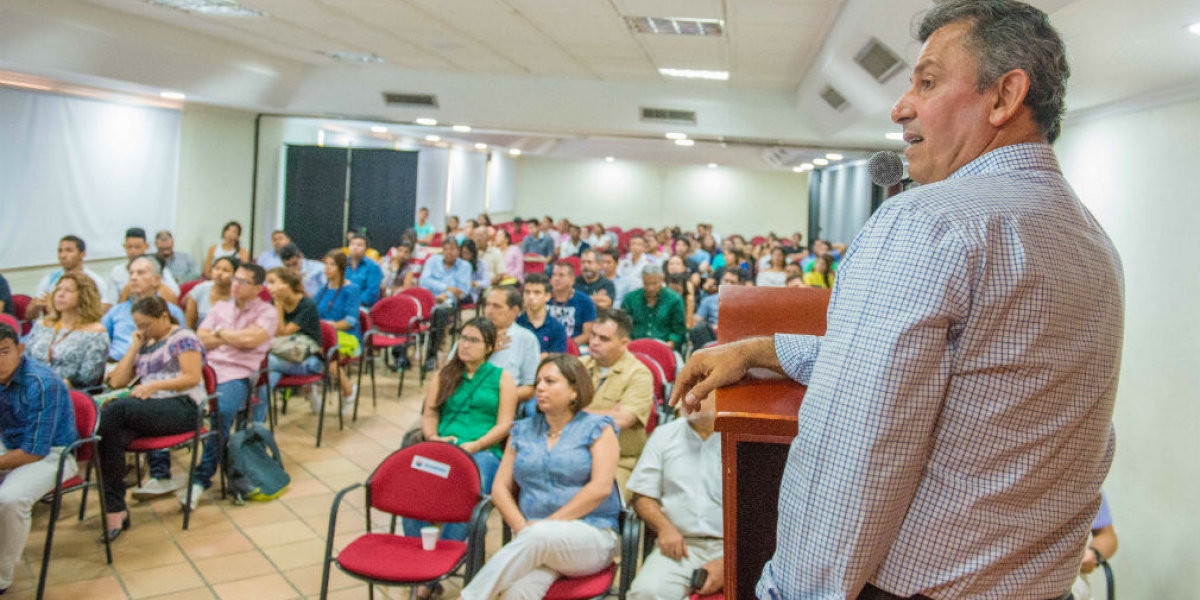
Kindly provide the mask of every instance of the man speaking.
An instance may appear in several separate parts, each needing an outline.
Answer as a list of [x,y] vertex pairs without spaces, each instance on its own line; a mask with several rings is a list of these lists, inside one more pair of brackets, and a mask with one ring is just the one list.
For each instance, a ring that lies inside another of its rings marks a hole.
[[696,353],[681,374],[672,400],[693,407],[713,389],[739,380],[749,367],[767,367],[809,385],[780,489],[777,547],[757,586],[763,599],[1014,598],[1036,600],[1068,597],[1114,449],[1110,422],[1118,375],[1123,323],[1123,279],[1118,256],[1107,236],[1068,186],[1049,144],[1059,136],[1068,69],[1064,44],[1042,11],[1012,0],[945,0],[925,14],[917,36],[924,44],[908,90],[894,106],[891,119],[903,126],[911,177],[924,185],[888,200],[862,229],[840,266],[823,337],[786,335],[745,340]]

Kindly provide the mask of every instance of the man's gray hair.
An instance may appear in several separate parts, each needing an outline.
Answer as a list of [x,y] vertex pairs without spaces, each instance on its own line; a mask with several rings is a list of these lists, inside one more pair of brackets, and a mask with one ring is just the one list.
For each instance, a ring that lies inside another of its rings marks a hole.
[[1035,122],[1049,143],[1054,143],[1061,131],[1061,121],[1065,108],[1066,84],[1070,74],[1064,43],[1044,12],[1027,4],[1013,0],[942,0],[924,14],[916,34],[918,41],[925,42],[937,30],[948,25],[961,22],[971,23],[964,42],[977,61],[977,88],[980,93],[1008,72],[1019,68],[1027,74],[1031,82],[1024,103],[1030,107]]
[[642,276],[663,276],[663,270],[661,266],[657,264],[649,264],[642,268]]
[[147,256],[143,255],[131,260],[127,268],[132,269],[133,265],[139,262],[145,262],[153,275],[160,277],[162,276],[162,271],[158,261]]

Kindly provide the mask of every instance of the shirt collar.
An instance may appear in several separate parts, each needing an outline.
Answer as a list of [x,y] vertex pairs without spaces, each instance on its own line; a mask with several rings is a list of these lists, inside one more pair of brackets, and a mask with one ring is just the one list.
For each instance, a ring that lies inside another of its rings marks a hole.
[[948,179],[952,179],[1005,171],[1024,170],[1035,170],[1062,173],[1059,164],[1051,146],[1045,143],[1023,143],[1001,147],[986,153],[954,172]]

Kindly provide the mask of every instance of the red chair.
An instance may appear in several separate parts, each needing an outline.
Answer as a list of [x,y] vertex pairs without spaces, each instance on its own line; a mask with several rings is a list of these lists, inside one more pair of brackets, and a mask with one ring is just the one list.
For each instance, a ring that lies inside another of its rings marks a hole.
[[[82,490],[79,514],[79,521],[84,520],[88,488],[96,486],[100,497],[101,519],[105,516],[102,483],[103,479],[98,463],[93,460],[100,438],[95,434],[99,423],[95,399],[85,393],[72,390],[70,396],[73,408],[78,439],[66,448],[59,459],[55,480],[55,488],[40,500],[51,505],[50,519],[48,523],[36,597],[39,600],[43,597],[51,556],[53,540],[64,494]],[[66,458],[73,454],[84,476],[76,475],[64,481],[63,477]],[[112,564],[111,546],[107,536],[104,537],[107,564]],[[93,466],[97,474],[96,483],[91,481]]]
[[207,280],[203,278],[200,278],[180,284],[180,291],[178,296],[177,303],[181,308],[185,308],[186,304],[185,300],[189,293],[198,285]]
[[[328,366],[332,360],[336,360],[337,348],[337,334],[335,329],[326,322],[322,321],[320,325],[322,337],[321,344],[321,351],[325,366],[321,373],[302,375],[283,375],[273,389],[269,390],[269,394],[273,397],[273,405],[278,397],[277,392],[282,389],[298,389],[305,386],[321,384],[321,399],[318,420],[318,428],[315,445],[319,448],[323,431],[323,425],[325,410],[325,399],[331,385]],[[339,401],[339,423],[341,426],[341,395],[337,394]],[[282,406],[282,413],[286,415],[286,398]]]
[[766,242],[767,238],[763,236],[756,236],[751,239],[750,244],[752,246],[759,246]]
[[566,262],[571,264],[574,270],[575,276],[578,277],[582,274],[581,265],[581,259],[577,256],[569,256],[558,260],[562,262]]
[[432,247],[439,247],[442,245],[444,234],[439,232],[434,234],[429,245]]
[[[487,516],[492,506],[491,501],[482,491],[478,469],[470,455],[457,446],[442,442],[422,442],[394,452],[379,465],[365,483],[355,484],[340,491],[335,497],[330,514],[320,597],[326,599],[331,563],[351,577],[368,583],[373,598],[374,585],[412,586],[431,585],[453,576],[461,576],[466,585],[483,564]],[[365,488],[367,511],[367,532],[351,542],[334,557],[333,550],[339,506],[346,494],[360,487]],[[420,538],[397,535],[395,529],[398,517],[438,523],[468,522],[468,536],[465,542],[439,539],[434,550],[425,552]],[[376,510],[392,516],[390,533],[372,533],[371,516]]]
[[[358,379],[361,388],[363,367],[369,369],[372,386],[373,407],[376,402],[375,354],[382,350],[390,352],[391,348],[400,347],[405,354],[411,346],[420,347],[419,341],[421,320],[420,303],[415,297],[405,294],[397,294],[380,300],[373,306],[365,321],[360,316],[360,325],[366,328],[362,340],[363,356]],[[402,392],[406,370],[401,370],[397,398]],[[355,410],[355,420],[357,415],[357,404]]]
[[654,410],[651,411],[646,423],[646,433],[648,437],[660,420],[667,422],[666,408],[666,400],[670,397],[666,395],[665,380],[662,368],[657,361],[648,355],[642,353],[634,352],[634,356],[645,365],[650,372],[653,380],[652,391],[654,398]]
[[[184,512],[183,531],[189,527],[195,469],[199,459],[201,439],[207,443],[219,443],[218,449],[223,450],[223,440],[209,441],[213,434],[205,425],[203,408],[198,405],[196,423],[194,431],[171,435],[135,439],[125,451],[140,454],[162,450],[168,451],[181,448],[191,448],[191,458],[187,484],[187,497],[183,508]],[[217,404],[218,394],[216,390],[216,375],[210,366],[204,364],[202,371],[209,409],[216,420],[220,418]],[[223,498],[225,495],[224,472],[221,476]],[[141,481],[140,459],[138,465],[138,476]],[[222,465],[223,458],[217,462]]]
[[527,253],[524,256],[523,269],[525,274],[536,273],[546,273],[547,263],[546,258],[538,254]]
[[0,313],[0,322],[8,325],[13,328],[18,335],[22,335],[22,324],[15,318],[6,314]]
[[264,286],[260,291],[258,295],[259,299],[263,300],[264,302],[271,303],[273,299],[268,291]]
[[32,330],[32,320],[27,313],[29,305],[32,301],[32,297],[24,294],[15,294],[12,296],[14,317],[22,324],[18,329],[22,336],[26,335]]
[[[427,349],[425,345],[430,339],[433,312],[436,306],[436,298],[430,290],[417,286],[401,290],[395,293],[411,296],[416,299],[420,305],[421,311],[420,315],[418,352],[419,356],[424,356],[423,352]],[[420,373],[420,381],[423,386],[426,374],[422,366]]]
[[714,593],[702,596],[696,593],[690,594],[689,600],[724,600],[724,595],[723,591],[719,591]]
[[[631,341],[628,347],[629,351],[647,355],[660,365],[662,369],[664,385],[664,398],[670,398],[678,369],[675,353],[668,345],[658,340],[645,338]],[[664,402],[663,407],[663,422],[671,420],[675,415],[674,408]]]
[[577,345],[572,337],[568,335],[567,338],[567,354],[578,357],[580,355],[580,351]]

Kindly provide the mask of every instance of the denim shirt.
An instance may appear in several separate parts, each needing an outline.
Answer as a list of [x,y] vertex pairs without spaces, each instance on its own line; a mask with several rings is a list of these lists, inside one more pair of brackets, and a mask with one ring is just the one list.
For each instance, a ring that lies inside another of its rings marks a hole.
[[13,450],[19,449],[33,456],[43,457],[49,454],[52,448],[68,446],[77,439],[73,407],[68,390],[60,377],[47,366],[23,356],[9,383],[0,387],[0,439],[6,449]]
[[[601,435],[605,427],[611,427],[616,434],[617,428],[611,417],[594,415],[581,410],[565,427],[553,448],[547,449],[547,435],[549,427],[542,412],[516,422],[511,431],[511,443],[516,452],[513,476],[520,489],[519,508],[526,519],[544,519],[565,505],[590,481],[592,468],[591,446]],[[602,529],[616,529],[622,505],[615,484],[611,495],[589,514],[579,520]]]

